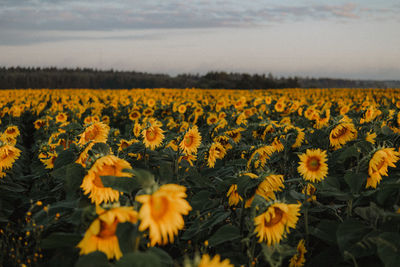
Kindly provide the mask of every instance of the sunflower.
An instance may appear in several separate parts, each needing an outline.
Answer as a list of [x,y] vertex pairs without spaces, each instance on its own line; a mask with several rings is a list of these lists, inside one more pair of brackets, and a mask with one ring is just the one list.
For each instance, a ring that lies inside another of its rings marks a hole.
[[172,150],[177,151],[178,151],[178,149],[177,140],[172,140],[164,147],[168,148],[169,146]]
[[128,162],[113,155],[108,155],[97,159],[86,175],[83,179],[81,186],[83,190],[85,195],[89,195],[90,200],[97,205],[101,204],[103,202],[107,203],[108,202],[118,201],[119,199],[120,192],[109,187],[104,187],[103,182],[102,184],[101,176],[131,177],[132,175],[129,173],[124,173],[123,170],[132,168]]
[[154,115],[154,110],[151,108],[148,108],[144,109],[142,113],[145,115],[143,116],[150,117]]
[[307,183],[307,185],[302,189],[302,193],[307,195],[308,197],[307,201],[309,202],[316,201],[316,197],[315,192],[316,194],[316,190],[315,186],[309,183]]
[[53,169],[54,167],[55,160],[56,160],[58,155],[57,154],[56,152],[49,152],[51,153],[43,154],[45,153],[40,153],[39,156],[40,161],[44,164],[46,169]]
[[253,201],[256,194],[261,196],[268,201],[276,199],[275,192],[281,191],[284,187],[283,180],[283,175],[269,175],[259,184],[256,190],[254,195],[249,199],[247,200],[245,204],[245,208],[250,208]]
[[190,165],[191,166],[193,167],[194,165],[193,166],[193,161],[196,161],[197,160],[197,156],[196,155],[188,154],[189,155],[184,155],[179,157],[178,162],[179,163],[183,160],[187,161]]
[[241,138],[241,132],[245,130],[242,128],[238,128],[236,129],[230,130],[225,132],[225,134],[231,138],[235,143],[239,143]]
[[191,154],[196,154],[199,147],[201,143],[201,136],[198,130],[198,126],[193,127],[187,131],[179,145],[180,149],[182,149],[184,153],[188,155]]
[[89,150],[96,144],[93,142],[89,144],[85,147],[85,148],[80,154],[78,158],[75,162],[76,163],[81,164],[85,169],[86,167],[86,162],[91,159],[89,159]]
[[180,114],[184,114],[186,111],[187,110],[186,105],[183,104],[178,107],[178,111]]
[[108,140],[107,139],[110,129],[110,127],[102,122],[97,122],[87,127],[84,132],[80,135],[80,139],[78,143],[79,145],[83,145],[90,141],[92,141],[98,143],[104,143]]
[[118,151],[121,151],[127,148],[134,143],[140,142],[136,139],[132,139],[128,141],[129,140],[121,139],[119,144],[118,145]]
[[279,137],[275,137],[274,140],[271,145],[274,149],[274,151],[279,152],[283,151],[284,150],[284,146],[283,145],[278,138]]
[[129,119],[133,121],[137,121],[140,117],[141,115],[139,111],[137,110],[132,111],[129,115]]
[[357,131],[355,128],[354,124],[351,122],[342,122],[333,129],[332,130],[329,137],[330,141],[330,145],[336,149],[340,148],[345,144],[348,142],[357,138]]
[[229,142],[230,138],[228,136],[222,135],[218,135],[220,136],[216,136],[213,140],[214,142],[218,142],[219,143],[223,146],[226,151],[230,150],[231,148],[232,150],[232,146]]
[[305,256],[304,256],[307,251],[305,247],[305,240],[303,239],[301,239],[298,244],[297,247],[297,252],[290,260],[289,267],[300,267],[304,266],[305,260]]
[[116,232],[118,224],[126,222],[137,223],[138,219],[138,213],[131,207],[117,207],[106,211],[98,207],[96,212],[99,214],[98,218],[94,220],[86,232],[83,239],[79,243],[77,246],[80,250],[80,255],[88,254],[95,251],[100,251],[106,254],[107,258],[110,259],[116,258],[117,260],[122,257],[122,253],[120,249],[118,239],[116,235]]
[[210,113],[207,119],[207,124],[210,125],[215,124],[218,120],[218,118],[216,114],[214,113]]
[[66,122],[68,118],[67,114],[63,112],[64,113],[59,113],[56,117],[56,123],[62,123]]
[[287,204],[278,202],[273,204],[268,207],[267,211],[258,216],[254,218],[255,226],[255,232],[259,238],[259,242],[266,241],[269,246],[271,245],[278,244],[282,238],[286,236],[286,234],[290,232],[290,228],[295,228],[300,214],[299,212],[301,204]]
[[208,153],[207,164],[208,167],[213,168],[215,165],[216,159],[224,159],[222,158],[226,155],[226,151],[224,147],[219,143],[218,142],[214,142],[211,146]]
[[172,184],[167,184],[162,186],[155,192],[151,195],[140,195],[136,197],[136,201],[143,203],[139,211],[139,218],[141,221],[139,226],[139,230],[142,231],[149,229],[149,234],[151,245],[153,246],[157,244],[166,244],[174,241],[174,235],[176,235],[180,229],[184,227],[183,215],[187,215],[192,208],[186,200],[186,188],[183,186]]
[[370,175],[367,179],[366,188],[371,187],[375,189],[380,182],[383,176],[388,176],[387,171],[388,173],[388,167],[396,167],[395,164],[400,158],[400,153],[394,150],[394,148],[383,148],[375,152],[369,163],[368,174]]
[[147,106],[151,107],[152,108],[156,103],[156,102],[153,98],[149,98],[147,101]]
[[142,131],[143,141],[145,145],[146,148],[151,148],[149,149],[153,150],[157,147],[160,146],[164,138],[163,130],[158,126],[151,126]]
[[45,126],[46,125],[46,121],[41,119],[39,119],[35,121],[34,124],[35,129],[37,129],[37,130]]
[[239,202],[243,200],[242,198],[237,191],[237,184],[233,184],[229,189],[227,195],[226,195],[229,199],[229,206],[236,206]]
[[278,112],[283,112],[285,110],[285,106],[286,108],[285,102],[280,100],[281,101],[277,101],[274,107],[275,111]]
[[226,259],[221,262],[220,260],[220,256],[218,254],[211,259],[209,255],[208,254],[204,254],[201,259],[199,265],[198,263],[197,267],[231,267],[235,266],[231,264],[229,260],[230,259]]
[[134,137],[139,137],[141,133],[142,127],[139,122],[136,121],[134,125],[133,132],[133,134],[136,136]]
[[20,132],[17,126],[8,126],[4,132],[4,134],[3,132],[4,137],[8,139],[8,138],[15,139],[20,135]]
[[106,124],[109,125],[110,123],[110,117],[108,115],[104,115],[103,117],[102,115],[101,121]]
[[[21,151],[13,146],[7,144],[0,147],[0,172],[12,168],[13,165],[15,161],[19,158]],[[0,176],[4,176],[5,174],[6,173],[2,173]]]
[[370,143],[373,144],[375,144],[376,140],[375,142],[375,138],[377,137],[377,134],[373,132],[374,133],[368,132],[366,135],[365,140]]
[[305,180],[313,182],[320,182],[326,177],[328,172],[327,157],[326,151],[323,151],[319,149],[307,149],[305,153],[299,155],[300,161],[298,168],[298,172],[302,175]]
[[260,164],[262,168],[266,163],[266,162],[270,157],[276,150],[273,146],[264,146],[255,150],[251,155],[249,161],[248,159],[247,167],[250,168],[251,164],[253,161],[254,159],[254,164],[256,168],[260,166]]

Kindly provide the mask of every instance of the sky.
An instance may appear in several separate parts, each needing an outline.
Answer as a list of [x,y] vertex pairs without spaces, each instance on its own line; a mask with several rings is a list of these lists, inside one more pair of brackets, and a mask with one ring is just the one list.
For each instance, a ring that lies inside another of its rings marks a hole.
[[209,71],[268,73],[279,76],[325,77],[359,79],[400,79],[400,0],[375,1],[367,0],[325,0],[319,1],[297,0],[253,0],[249,1],[237,0],[111,0],[0,0],[0,66],[83,67],[102,69],[131,70],[174,75],[181,73],[205,73]]

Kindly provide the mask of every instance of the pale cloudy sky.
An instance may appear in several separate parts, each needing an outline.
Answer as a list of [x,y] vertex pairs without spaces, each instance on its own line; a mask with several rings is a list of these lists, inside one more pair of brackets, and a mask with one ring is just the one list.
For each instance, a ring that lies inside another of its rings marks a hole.
[[376,79],[400,79],[400,0],[375,1],[365,0],[310,1],[306,0],[253,0],[249,1],[237,0],[143,0],[139,1],[117,0],[0,0],[0,66],[37,66],[82,67],[169,73],[173,75],[179,73],[203,73],[213,70],[259,73],[272,73],[279,76],[297,75],[301,76]]

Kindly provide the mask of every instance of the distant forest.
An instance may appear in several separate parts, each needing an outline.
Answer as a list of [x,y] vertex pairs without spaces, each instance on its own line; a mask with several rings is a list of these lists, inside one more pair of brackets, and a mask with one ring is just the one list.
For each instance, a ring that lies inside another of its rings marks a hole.
[[321,78],[317,79],[311,78],[287,77],[275,77],[271,74],[258,74],[215,72],[209,72],[205,75],[193,74],[180,74],[174,77],[166,74],[154,74],[142,72],[128,71],[100,70],[85,68],[58,68],[0,67],[0,89],[52,88],[91,88],[95,89],[106,88],[110,89],[153,88],[204,88],[217,89],[221,88],[232,89],[256,89],[279,88],[338,88],[342,87],[351,88],[375,88],[400,87],[400,82],[396,81],[367,81]]

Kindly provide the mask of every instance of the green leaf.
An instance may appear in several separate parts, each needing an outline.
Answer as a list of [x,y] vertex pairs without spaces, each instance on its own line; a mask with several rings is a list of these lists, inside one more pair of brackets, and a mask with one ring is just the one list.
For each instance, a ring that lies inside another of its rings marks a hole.
[[344,179],[350,188],[350,189],[353,194],[359,192],[362,186],[366,181],[367,175],[364,173],[353,173],[349,172],[345,174]]
[[211,194],[208,190],[202,190],[197,193],[191,198],[190,203],[193,209],[196,210],[203,210],[204,206],[207,206],[207,203],[211,201],[209,198]]
[[244,175],[239,177],[237,185],[237,190],[240,196],[245,197],[249,197],[253,194],[255,189],[259,184],[261,182],[260,179],[254,179],[246,175]]
[[230,216],[231,212],[230,211],[218,210],[220,211],[215,211],[212,215],[205,220],[204,224],[200,225],[202,230],[207,229],[211,229],[216,225],[222,222],[227,218]]
[[136,239],[138,235],[138,231],[136,226],[129,222],[124,222],[126,223],[119,223],[117,227],[116,234],[117,235],[120,248],[123,253],[127,253],[132,252],[134,251]]
[[346,148],[339,154],[338,161],[339,162],[343,162],[350,158],[358,156],[359,152],[356,146],[350,146]]
[[110,187],[121,192],[127,193],[131,193],[136,190],[140,189],[140,185],[137,179],[134,179],[137,177],[127,177],[107,176],[102,176],[100,177],[102,181],[102,182],[105,187]]
[[76,158],[76,155],[70,150],[64,150],[66,151],[62,151],[57,157],[54,163],[54,170],[72,163],[75,162]]
[[107,257],[104,253],[99,251],[96,251],[91,253],[80,257],[77,262],[75,266],[76,267],[110,267],[111,265],[108,261]]
[[40,246],[43,249],[51,249],[65,247],[75,247],[83,237],[81,235],[72,233],[57,232],[51,234],[45,238],[41,241]]
[[155,255],[159,258],[162,265],[163,266],[172,266],[173,264],[173,260],[169,254],[162,249],[156,247],[152,247],[147,250],[147,251]]
[[161,261],[159,257],[157,257],[155,253],[147,252],[130,252],[132,253],[124,254],[123,257],[114,265],[117,267],[160,267],[162,266]]
[[127,172],[132,173],[143,189],[144,188],[148,188],[152,187],[155,183],[154,175],[148,171],[143,169],[125,169],[124,172]]
[[216,231],[209,239],[209,245],[214,247],[218,245],[229,241],[233,241],[238,239],[241,238],[240,232],[238,228],[232,225],[228,224],[223,226]]
[[369,231],[370,233],[370,229],[360,222],[356,220],[352,219],[345,221],[339,225],[337,231],[336,230],[337,243],[341,252],[343,253],[346,251],[350,250],[353,245],[357,242],[361,240]]
[[330,244],[336,244],[337,242],[336,233],[338,226],[338,222],[333,221],[329,220],[321,220],[321,222],[315,227],[310,227],[310,233],[314,236],[320,239],[325,241]]
[[392,233],[386,232],[388,233],[384,233],[379,236],[382,240],[381,242],[377,242],[378,244],[377,250],[379,258],[380,258],[385,265],[385,267],[395,267],[400,266],[400,237],[399,233]]

